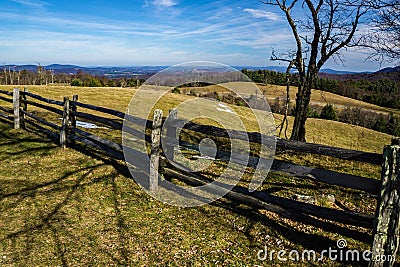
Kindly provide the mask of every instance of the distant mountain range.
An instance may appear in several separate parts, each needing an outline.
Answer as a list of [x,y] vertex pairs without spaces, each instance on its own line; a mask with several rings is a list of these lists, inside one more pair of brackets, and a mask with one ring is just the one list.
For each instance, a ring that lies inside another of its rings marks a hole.
[[[110,78],[114,78],[138,76],[144,76],[156,73],[168,67],[168,66],[120,66],[115,66],[85,67],[74,65],[51,64],[43,67],[47,70],[51,70],[55,73],[76,74],[80,71],[91,74],[91,75],[106,76]],[[240,70],[245,68],[251,70],[267,70],[279,72],[286,72],[286,67],[282,66],[265,66],[261,67],[251,66],[233,66],[233,68]],[[370,72],[358,72],[340,71],[327,68],[320,71],[321,76],[340,75],[353,75],[362,74],[364,75],[372,73]],[[10,68],[16,70],[16,71],[21,70],[36,71],[38,66],[36,65],[5,65],[6,68]],[[397,67],[389,68],[385,68],[375,73],[385,73],[400,72],[400,66]]]
[[[285,73],[287,69],[287,67],[279,66],[272,66],[258,67],[254,67],[250,66],[242,67],[239,66],[234,68],[240,69],[247,68],[245,69],[254,70],[259,70],[257,69],[273,71],[278,72]],[[320,73],[333,74],[337,75],[348,74],[355,74],[359,72],[342,71],[336,70],[335,70],[328,68],[324,69],[321,69]],[[295,73],[294,69],[290,72]]]
[[[128,77],[146,75],[156,73],[166,68],[166,66],[151,66],[117,67],[108,67],[110,66],[102,67],[86,67],[74,65],[50,64],[52,65],[43,66],[46,70],[50,70],[57,74],[59,73],[72,74],[76,74],[81,71],[93,75],[102,76],[106,76],[110,78]],[[5,65],[5,67],[13,69],[17,71],[21,70],[33,71],[37,71],[38,65]]]
[[398,67],[390,67],[379,70],[378,73],[389,73],[396,72],[400,72],[400,66],[396,66]]

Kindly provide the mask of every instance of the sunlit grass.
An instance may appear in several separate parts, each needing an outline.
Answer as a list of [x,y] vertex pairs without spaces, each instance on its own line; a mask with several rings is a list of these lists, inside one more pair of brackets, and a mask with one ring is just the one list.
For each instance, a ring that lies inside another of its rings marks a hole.
[[[246,206],[222,200],[210,205],[194,208],[180,208],[163,204],[151,198],[132,180],[118,172],[109,162],[90,157],[71,149],[62,150],[36,134],[31,134],[21,130],[12,130],[11,126],[0,123],[0,147],[2,164],[0,164],[0,265],[5,266],[176,266],[247,266],[264,265],[257,258],[257,252],[266,246],[270,249],[300,250],[311,248],[319,251],[335,244],[336,240],[343,237],[338,234],[330,232],[321,232],[319,228],[280,218],[271,213],[254,210]],[[303,192],[304,181],[273,175],[268,179],[269,189],[280,189],[286,194],[290,193],[281,187],[290,182],[293,190]],[[368,244],[347,238],[350,248],[368,248]],[[322,266],[340,266],[326,260],[318,264]],[[266,265],[286,266],[275,259]]]
[[[389,144],[392,136],[361,127],[338,122],[315,119],[307,119],[306,130],[306,138],[308,142],[316,143],[346,148],[371,152],[381,153],[384,146]],[[141,108],[134,105],[128,106],[135,94],[136,89],[124,88],[91,88],[64,86],[55,86],[28,86],[29,91],[39,95],[57,100],[62,101],[64,96],[69,96],[71,100],[73,95],[79,95],[79,101],[114,109],[122,112],[126,112],[128,108]],[[153,110],[157,108],[162,109],[164,116],[167,116],[169,110],[184,102],[195,99],[197,97],[168,93],[152,107]],[[247,108],[227,104],[227,106],[237,114],[244,124],[246,131],[259,131],[258,123],[251,111]],[[217,112],[218,102],[209,100],[209,111],[202,114],[217,117],[226,114]],[[179,118],[187,119],[201,113],[200,107],[196,106],[190,114],[178,114]],[[336,95],[331,94],[333,98],[350,104],[354,102],[353,100]],[[77,110],[111,118],[113,116],[84,109]],[[46,113],[41,114],[48,117],[55,122],[60,123],[59,117]],[[276,126],[281,123],[282,116],[278,114],[274,114]],[[217,126],[218,124],[211,120],[204,119],[200,122],[207,124]],[[293,121],[293,117],[289,117],[288,135],[290,136],[290,132]],[[27,111],[43,111],[30,105]],[[0,104],[11,108],[11,104],[5,103],[0,100]],[[116,135],[121,135],[117,132],[108,132],[107,135]],[[240,125],[232,123],[236,128],[243,130]],[[11,86],[6,87],[2,86],[3,89],[13,90]],[[214,110],[215,114],[209,114],[212,107]],[[145,105],[150,105],[153,103],[146,103],[146,99],[143,99]],[[152,119],[150,110],[145,114],[150,113],[149,119]],[[278,86],[278,91],[285,89]],[[371,104],[364,103],[366,108]],[[273,120],[267,120],[269,124]],[[273,89],[274,86],[268,86]],[[247,87],[243,87],[243,91]],[[114,137],[118,141],[118,137]]]
[[[167,266],[250,266],[261,265],[288,266],[280,262],[259,262],[256,253],[266,245],[271,249],[309,249],[322,250],[335,245],[337,239],[346,238],[349,248],[368,249],[369,243],[282,218],[273,213],[255,210],[246,206],[224,200],[203,207],[184,209],[163,204],[149,197],[130,177],[126,177],[107,161],[89,156],[72,149],[62,150],[45,138],[22,130],[12,130],[10,125],[0,123],[0,249],[0,266],[73,266],[84,265],[107,266]],[[278,174],[269,174],[261,189],[276,195],[290,198],[295,194],[318,196],[322,194],[333,194],[342,206],[331,206],[337,209],[347,208],[356,211],[373,214],[377,200],[361,192],[329,186],[305,179],[300,179]],[[307,122],[307,140],[311,142],[365,151],[381,153],[384,145],[390,144],[390,136],[360,127],[329,121],[310,118]],[[79,101],[125,112],[136,90],[123,88],[84,88],[64,86],[28,86],[30,92],[61,101],[66,96],[79,95]],[[334,159],[330,157],[288,152],[276,157],[298,164],[379,179],[381,167],[368,164]],[[191,96],[167,93],[153,108],[161,108],[165,115],[178,104],[195,98]],[[258,131],[257,124],[249,109],[237,106],[227,105],[243,120],[247,131]],[[118,131],[102,130],[92,130],[96,134],[120,142],[122,134]],[[38,114],[59,124],[59,118],[30,105],[27,110]],[[218,115],[214,109],[218,102],[210,101],[204,115]],[[340,264],[324,261],[317,265],[334,266]],[[219,126],[217,122],[202,119],[202,123]],[[242,182],[251,179],[251,173],[247,172]],[[283,118],[279,115],[274,115],[277,125]],[[218,173],[220,166],[214,165],[210,170]],[[191,114],[179,114],[179,118],[190,118]],[[370,233],[364,229],[349,227],[358,231]],[[99,113],[83,109],[78,110],[100,115]],[[290,128],[294,118],[289,118]],[[0,101],[0,105],[12,106]],[[109,118],[113,116],[100,114]],[[301,265],[308,266],[304,261]]]
[[[399,110],[379,106],[358,100],[319,90],[312,90],[311,99],[311,104],[323,106],[329,103],[333,105],[340,110],[346,107],[353,108],[361,108],[373,111],[380,112],[400,114]],[[212,85],[204,87],[194,87],[180,88],[181,93],[190,94],[191,91],[193,95],[201,95],[215,92],[226,93],[230,91],[228,88],[233,88],[245,96],[257,94],[253,88],[242,82],[243,83],[229,83],[218,85]],[[286,98],[286,87],[277,85],[266,84],[257,84],[260,90],[264,95],[271,104],[277,98],[283,99]],[[293,104],[295,103],[297,88],[295,87],[290,87],[290,98]]]

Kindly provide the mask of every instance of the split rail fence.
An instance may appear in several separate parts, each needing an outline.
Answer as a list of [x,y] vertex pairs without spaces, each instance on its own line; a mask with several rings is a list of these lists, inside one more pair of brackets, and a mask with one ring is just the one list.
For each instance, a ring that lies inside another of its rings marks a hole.
[[[339,233],[350,233],[348,229],[332,222],[361,227],[373,230],[372,258],[397,254],[399,236],[400,202],[400,148],[399,139],[393,139],[392,145],[384,147],[383,155],[308,143],[298,142],[277,138],[276,148],[281,151],[292,151],[316,154],[347,160],[363,162],[382,166],[382,176],[380,181],[353,175],[302,166],[279,160],[274,160],[271,171],[283,173],[295,177],[311,179],[327,184],[359,190],[377,197],[378,201],[375,216],[348,211],[322,207],[273,195],[262,191],[251,192],[245,187],[236,186],[224,197],[256,208],[271,211],[283,217],[329,229],[335,229]],[[43,133],[56,142],[63,148],[78,142],[102,152],[118,160],[124,160],[124,152],[143,157],[143,152],[128,148],[119,143],[77,128],[77,119],[98,123],[116,130],[125,131],[144,140],[151,148],[148,157],[150,163],[143,168],[150,168],[149,189],[156,190],[159,185],[158,173],[179,179],[191,185],[205,185],[208,181],[204,177],[184,172],[172,167],[165,158],[174,158],[174,144],[168,144],[163,152],[160,143],[160,131],[163,121],[162,110],[155,110],[153,121],[130,116],[122,112],[102,107],[79,102],[76,95],[71,98],[64,97],[63,101],[52,100],[16,87],[12,92],[0,90],[0,100],[9,103],[9,107],[0,106],[0,118],[14,124],[15,129],[30,127]],[[196,124],[178,119],[178,113],[174,110],[168,115],[175,125],[201,135],[224,138],[231,138],[224,129]],[[28,106],[33,106],[62,117],[61,124],[49,121],[29,111]],[[261,142],[261,134],[252,132],[232,131],[235,138],[256,144]],[[150,132],[144,133],[123,124],[124,119],[134,124],[145,125]],[[371,261],[369,266],[393,266],[394,257],[389,261]],[[197,150],[199,145],[185,141],[179,141],[179,146]],[[222,150],[217,152],[216,158],[229,161],[230,154]],[[256,156],[251,156],[245,167],[257,165],[258,160]],[[168,136],[176,135],[177,128],[168,127]],[[84,111],[106,114],[109,118],[92,114]],[[110,115],[116,118],[110,120]]]

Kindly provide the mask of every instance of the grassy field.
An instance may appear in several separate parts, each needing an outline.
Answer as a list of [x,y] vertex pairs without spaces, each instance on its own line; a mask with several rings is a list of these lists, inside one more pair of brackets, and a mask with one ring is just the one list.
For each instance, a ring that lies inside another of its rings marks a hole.
[[[352,108],[360,108],[377,112],[392,113],[400,115],[400,111],[399,110],[382,107],[376,105],[353,99],[328,92],[317,90],[312,90],[311,104],[316,105],[324,106],[328,103],[333,105],[340,110],[347,107]],[[204,87],[189,87],[180,89],[181,93],[188,94],[192,91],[192,94],[197,94],[201,95],[205,93],[214,92],[226,93],[230,91],[225,87],[234,88],[244,95],[254,95],[255,91],[251,89],[244,83],[225,83],[227,84],[216,85],[212,85]],[[286,86],[257,84],[259,88],[264,94],[270,104],[277,98],[286,98]],[[290,89],[290,97],[294,104],[295,103],[297,88],[292,86]]]
[[[267,246],[269,250],[297,250],[312,249],[318,251],[336,246],[336,241],[342,238],[347,239],[349,249],[369,249],[370,241],[367,236],[371,232],[363,228],[345,227],[346,231],[358,231],[360,235],[347,234],[332,230],[328,231],[282,218],[274,214],[222,199],[212,204],[196,208],[178,208],[161,203],[148,196],[132,179],[121,170],[121,162],[116,162],[106,157],[98,158],[82,147],[81,152],[71,149],[61,150],[45,138],[25,131],[11,129],[11,125],[0,122],[0,266],[213,266],[357,266],[357,263],[346,264],[325,260],[321,262],[302,262],[258,261],[257,252]],[[295,194],[317,196],[333,194],[338,202],[328,203],[321,200],[318,205],[373,214],[377,200],[361,192],[341,189],[305,179],[298,179],[283,175],[269,174],[261,189],[278,196],[291,197]],[[312,142],[381,153],[383,146],[390,143],[390,136],[359,127],[336,122],[309,119],[307,125],[307,139]],[[125,111],[135,91],[131,89],[109,88],[81,88],[57,86],[29,87],[29,91],[47,97],[59,100],[64,96],[79,95],[80,101]],[[380,167],[372,165],[306,154],[286,153],[277,157],[301,164],[380,179]],[[177,103],[194,98],[186,95],[168,94],[157,106],[166,112]],[[248,111],[243,107],[229,106],[245,118]],[[108,132],[107,135],[117,138],[118,132]],[[281,116],[275,116],[278,122]]]
[[[333,121],[327,121],[309,118],[307,121],[306,129],[307,133],[306,137],[307,141],[316,143],[371,152],[381,153],[385,145],[390,144],[392,136],[361,127]],[[69,96],[71,100],[73,95],[79,95],[79,101],[126,112],[130,102],[136,91],[135,89],[117,88],[90,88],[63,86],[29,86],[28,90],[33,93],[46,97],[62,101],[64,96]],[[169,110],[178,104],[196,98],[192,96],[168,93],[162,100],[157,103],[154,108],[159,108],[163,110],[165,116]],[[248,131],[256,131],[258,127],[254,127],[254,119],[248,109],[233,105],[228,105],[246,124]],[[278,114],[274,114],[275,120],[275,124],[279,124],[282,120],[282,116]],[[11,107],[11,104],[0,101],[0,105]],[[289,116],[289,131],[293,122],[293,118]],[[179,114],[179,118],[185,118],[186,114]],[[12,91],[12,86],[2,88]],[[51,119],[60,123],[56,116]],[[34,107],[30,107],[29,110],[39,110]],[[334,95],[338,99],[342,99],[342,97]],[[348,103],[352,103],[351,98]],[[95,115],[100,113],[93,112]],[[49,114],[43,114],[45,117]],[[103,113],[99,115],[105,116]],[[212,122],[206,121],[211,124]]]
[[[106,159],[101,160],[70,149],[62,150],[42,137],[22,131],[12,130],[10,126],[0,123],[0,153],[1,157],[0,174],[0,266],[7,266],[272,266],[288,266],[276,260],[264,262],[257,260],[257,252],[266,246],[272,250],[284,249],[301,251],[305,249],[323,250],[335,245],[336,240],[343,238],[347,240],[350,248],[368,249],[368,240],[361,240],[281,218],[271,213],[252,209],[246,206],[224,200],[196,208],[179,208],[160,203],[150,197],[130,178],[118,172],[117,164]],[[372,214],[375,202],[361,194],[353,194],[347,190],[342,191],[334,186],[327,186],[306,180],[271,174],[263,188],[277,195],[290,196],[295,193],[315,195],[320,194],[332,194],[347,207]],[[341,264],[326,260],[317,264],[324,266],[340,266]],[[299,264],[312,267],[313,263],[303,262]],[[363,233],[368,231],[357,229]]]

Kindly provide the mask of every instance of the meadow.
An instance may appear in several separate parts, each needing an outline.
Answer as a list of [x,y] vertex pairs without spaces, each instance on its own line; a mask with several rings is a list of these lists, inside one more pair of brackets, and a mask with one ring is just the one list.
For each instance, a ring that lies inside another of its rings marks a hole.
[[[337,240],[345,237],[351,249],[368,249],[371,241],[364,236],[370,234],[367,229],[348,227],[361,233],[360,237],[348,236],[279,217],[275,214],[223,199],[212,204],[194,208],[180,208],[161,203],[146,194],[121,167],[124,163],[91,152],[83,148],[80,152],[72,149],[61,150],[44,136],[22,130],[13,130],[10,124],[0,121],[0,218],[0,266],[79,266],[83,265],[110,266],[226,266],[339,266],[347,264],[326,260],[319,262],[281,262],[277,260],[263,262],[257,259],[257,252],[266,246],[272,250],[286,249],[293,250],[313,249],[319,251],[335,246]],[[270,173],[261,189],[279,196],[291,197],[295,194],[317,196],[333,194],[338,202],[332,203],[321,201],[318,205],[373,214],[377,201],[371,196],[352,190],[343,190],[336,186],[328,186],[317,182],[274,173]],[[309,119],[307,123],[307,141],[316,143],[371,152],[381,153],[384,145],[390,144],[391,136],[360,127],[333,121]],[[108,88],[86,88],[53,85],[55,86],[29,86],[28,91],[60,101],[65,96],[79,95],[79,101],[106,107],[125,112],[131,99],[135,93],[135,89]],[[299,164],[380,179],[380,167],[369,164],[335,159],[323,156],[286,152],[276,157]],[[169,93],[156,106],[166,113],[176,104],[196,97]],[[244,107],[227,105],[245,119],[249,111]],[[118,141],[121,137],[119,132],[109,131],[103,134]],[[274,115],[277,123],[282,119],[280,115]],[[47,117],[52,120],[59,122],[57,117]],[[27,107],[33,111],[38,112],[34,107]],[[0,105],[10,105],[0,101]],[[13,87],[1,87],[9,90]]]
[[[345,108],[359,108],[380,113],[391,113],[400,115],[400,111],[399,110],[383,107],[358,100],[353,99],[328,92],[314,89],[312,90],[311,103],[313,105],[325,106],[326,104],[330,104],[334,105],[336,109],[341,110]],[[215,85],[211,85],[203,87],[192,87],[180,88],[180,91],[184,94],[202,95],[204,94],[216,92],[221,93],[229,93],[225,86],[232,86],[245,96],[253,95],[256,93],[252,90],[248,90],[249,87],[244,83],[225,83],[227,84]],[[259,88],[271,105],[276,98],[285,99],[286,97],[286,87],[284,86],[268,84],[256,84]],[[293,102],[296,98],[297,87],[290,87],[290,98]]]

